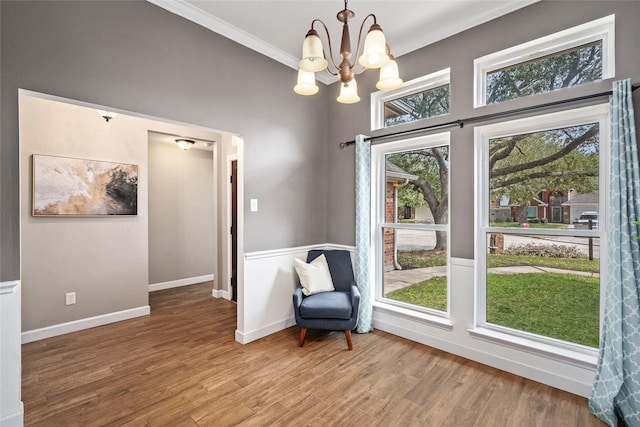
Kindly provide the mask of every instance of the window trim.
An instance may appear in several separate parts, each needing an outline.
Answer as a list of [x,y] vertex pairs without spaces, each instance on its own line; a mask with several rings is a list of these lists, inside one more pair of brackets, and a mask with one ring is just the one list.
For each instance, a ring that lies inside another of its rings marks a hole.
[[475,302],[474,326],[468,330],[473,335],[480,336],[484,339],[501,343],[511,341],[510,346],[518,348],[526,347],[537,353],[549,354],[549,349],[557,349],[557,354],[565,357],[569,354],[581,354],[590,358],[597,355],[598,349],[512,329],[492,324],[486,322],[486,277],[487,271],[486,258],[486,233],[497,232],[512,234],[520,234],[519,230],[489,226],[489,204],[487,193],[489,182],[488,157],[488,145],[490,139],[517,134],[530,133],[598,122],[600,139],[599,160],[600,179],[599,184],[599,210],[601,219],[599,230],[564,230],[536,229],[534,234],[551,235],[568,235],[582,237],[598,237],[600,241],[600,336],[602,332],[607,271],[607,231],[609,180],[609,130],[610,124],[609,102],[596,105],[540,115],[477,127],[474,129],[475,157],[474,173],[475,177],[474,200],[474,214],[476,229],[474,237],[475,257],[474,298]]
[[389,91],[378,91],[371,93],[371,130],[385,129],[384,122],[384,103],[388,101],[448,84],[450,85],[450,68],[446,68],[406,82],[400,88]]
[[474,108],[486,106],[486,79],[489,72],[540,58],[597,41],[602,40],[603,75],[602,79],[615,77],[615,15],[610,15],[605,17],[561,31],[475,59],[474,64]]
[[[433,324],[446,327],[451,325],[449,321],[451,312],[451,272],[450,251],[451,235],[450,222],[446,224],[390,224],[385,222],[385,209],[384,205],[386,185],[386,174],[385,161],[386,155],[391,154],[425,148],[446,146],[450,148],[450,131],[380,144],[371,146],[371,224],[372,236],[371,255],[374,287],[373,292],[373,306],[395,312]],[[387,227],[401,229],[411,229],[433,231],[447,231],[447,311],[445,312],[394,301],[383,297],[384,279],[384,238],[382,229]],[[451,197],[449,197],[448,207],[449,211],[451,207]],[[452,163],[449,159],[449,171]],[[449,190],[451,185],[449,180]]]

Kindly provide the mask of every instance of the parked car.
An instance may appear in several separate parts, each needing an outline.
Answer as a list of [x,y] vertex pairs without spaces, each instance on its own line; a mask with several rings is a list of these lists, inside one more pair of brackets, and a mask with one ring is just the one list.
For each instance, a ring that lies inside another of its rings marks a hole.
[[591,223],[591,229],[598,229],[599,223],[599,213],[595,211],[586,211],[581,214],[579,218],[574,221],[574,225],[576,225],[576,228],[589,228],[589,224]]

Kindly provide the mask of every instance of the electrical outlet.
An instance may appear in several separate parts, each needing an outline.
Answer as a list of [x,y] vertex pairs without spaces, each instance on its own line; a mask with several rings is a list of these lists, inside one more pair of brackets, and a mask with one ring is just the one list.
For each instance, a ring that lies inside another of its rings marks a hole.
[[76,294],[75,292],[65,293],[65,305],[71,305],[76,304]]

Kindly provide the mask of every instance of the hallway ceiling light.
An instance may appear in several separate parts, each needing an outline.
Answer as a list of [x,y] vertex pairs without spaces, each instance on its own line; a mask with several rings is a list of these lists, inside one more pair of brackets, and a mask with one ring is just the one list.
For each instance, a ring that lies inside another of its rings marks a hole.
[[181,139],[176,139],[175,142],[177,143],[178,147],[184,150],[187,150],[191,148],[195,143],[195,141],[187,139]]
[[[403,82],[399,77],[397,64],[386,42],[384,34],[374,14],[370,14],[365,17],[360,27],[354,61],[350,62],[352,51],[349,31],[348,20],[354,17],[355,13],[347,8],[348,0],[344,0],[345,8],[337,14],[337,20],[343,23],[340,50],[341,63],[337,64],[334,60],[330,36],[326,25],[321,19],[314,19],[304,41],[302,58],[299,62],[298,81],[294,88],[295,92],[301,95],[313,95],[319,91],[315,81],[315,72],[326,70],[332,75],[339,76],[341,83],[341,90],[337,101],[343,103],[354,103],[359,101],[355,76],[368,69],[380,69],[380,78],[376,86],[379,90],[391,90],[400,87]],[[316,22],[320,24],[325,31],[331,63],[327,62],[327,56],[318,33],[313,27]],[[365,22],[371,17],[373,21],[364,42],[363,52],[359,54],[362,35]],[[361,67],[356,70],[356,64]]]
[[112,119],[118,116],[118,113],[113,112],[104,110],[101,110],[97,109],[98,114],[105,119],[106,122],[108,122]]

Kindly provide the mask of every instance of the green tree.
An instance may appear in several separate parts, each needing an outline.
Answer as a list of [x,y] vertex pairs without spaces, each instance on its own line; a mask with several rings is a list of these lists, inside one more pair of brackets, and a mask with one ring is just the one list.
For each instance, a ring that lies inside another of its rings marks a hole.
[[405,96],[400,98],[385,102],[385,127],[393,126],[399,124],[407,123],[426,118],[433,117],[449,113],[450,88],[448,84],[421,92]]
[[[400,153],[389,156],[388,160],[412,175],[417,175],[416,179],[410,180],[408,185],[403,190],[407,193],[413,192],[413,194],[405,200],[415,200],[417,192],[427,204],[436,224],[446,224],[448,220],[448,201],[449,197],[448,174],[448,146],[444,146]],[[438,231],[436,235],[436,241],[435,250],[446,250],[446,233]],[[418,205],[408,205],[416,207]]]
[[[597,123],[529,134],[508,136],[491,140],[489,156],[490,196],[493,201],[499,200],[502,195],[508,194],[511,201],[523,205],[522,213],[526,215],[528,204],[542,189],[574,189],[583,193],[593,192],[598,190],[599,127]],[[494,103],[602,79],[602,42],[599,41],[491,73],[487,77],[487,104]],[[404,187],[401,200],[409,206],[418,207],[416,193],[420,195],[429,208],[437,225],[448,222],[448,146],[395,154],[389,157],[390,161],[418,178],[410,181],[410,185]],[[407,113],[386,120],[387,126],[447,113],[449,109],[449,84],[397,100],[384,105]],[[435,250],[446,249],[446,235],[439,231]]]
[[[508,195],[511,202],[523,206],[522,215],[526,215],[526,208],[531,200],[543,189],[573,189],[582,193],[598,191],[599,159],[599,128],[598,123],[493,139],[489,143],[489,175],[490,199],[497,202],[503,195]],[[527,218],[520,217],[521,222]]]
[[518,64],[512,67],[497,70],[487,74],[487,94],[486,103],[490,104],[546,92],[602,79],[602,41],[596,42],[528,62]]

